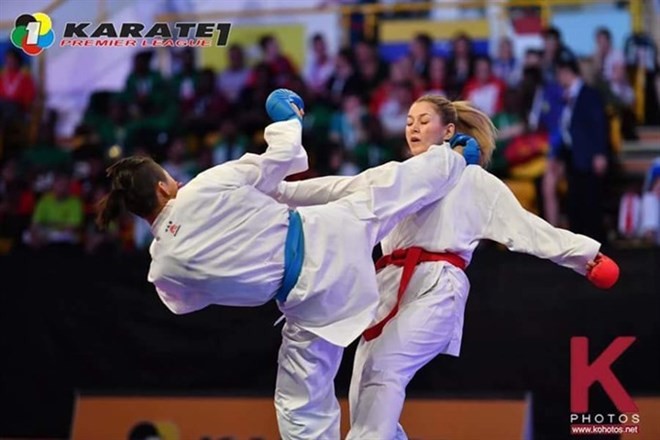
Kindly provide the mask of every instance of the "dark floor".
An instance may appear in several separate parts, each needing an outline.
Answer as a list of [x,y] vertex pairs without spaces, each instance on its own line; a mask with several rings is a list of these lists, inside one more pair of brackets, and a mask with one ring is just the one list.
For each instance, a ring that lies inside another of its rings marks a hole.
[[[272,394],[280,329],[272,326],[279,315],[274,304],[256,309],[212,307],[190,315],[178,316],[169,313],[145,279],[149,261],[139,257],[107,258],[73,255],[17,255],[0,260],[0,436],[68,437],[75,390],[239,394]],[[419,373],[409,387],[410,395],[521,395],[528,390],[533,392],[535,440],[557,440],[568,437],[569,391],[569,345],[571,336],[589,336],[591,359],[603,351],[615,337],[627,335],[639,338],[612,367],[621,382],[631,394],[660,394],[660,253],[657,249],[612,251],[622,267],[620,285],[610,292],[598,291],[580,276],[547,262],[490,247],[479,250],[468,271],[473,285],[467,311],[461,358],[439,357]],[[613,406],[600,387],[593,387],[591,412],[613,412]],[[346,394],[353,351],[351,346],[336,382],[339,394]]]

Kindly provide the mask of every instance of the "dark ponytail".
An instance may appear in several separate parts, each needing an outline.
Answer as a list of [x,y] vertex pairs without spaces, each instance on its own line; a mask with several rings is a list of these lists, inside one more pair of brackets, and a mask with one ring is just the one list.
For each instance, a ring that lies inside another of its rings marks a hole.
[[153,214],[158,207],[158,198],[156,194],[156,189],[158,182],[166,180],[166,176],[162,168],[149,157],[133,156],[118,161],[107,169],[107,175],[111,180],[111,190],[109,194],[100,200],[97,206],[97,215],[96,222],[98,227],[103,230],[107,229],[108,225],[122,216],[125,212],[130,212],[141,217],[146,217]]
[[110,223],[122,216],[126,211],[126,206],[122,190],[111,190],[111,192],[98,201],[96,223],[100,230],[106,230]]

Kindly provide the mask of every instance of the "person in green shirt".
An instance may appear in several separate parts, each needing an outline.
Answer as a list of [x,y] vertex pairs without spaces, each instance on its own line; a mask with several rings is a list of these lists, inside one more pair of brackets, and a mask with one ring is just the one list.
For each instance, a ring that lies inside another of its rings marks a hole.
[[151,69],[151,60],[154,52],[149,51],[144,51],[136,54],[133,61],[133,69],[127,78],[123,93],[123,97],[129,108],[129,112],[132,117],[136,118],[149,116],[158,113],[165,101],[170,97],[169,90],[165,81],[158,71]]
[[154,139],[160,132],[168,132],[177,128],[175,124],[179,111],[177,99],[172,97],[171,88],[159,72],[151,68],[152,51],[141,51],[134,56],[133,69],[127,78],[122,95],[122,99],[127,108],[129,120],[125,127],[124,140],[124,146],[129,152],[143,142],[143,137]]
[[80,197],[70,194],[70,177],[65,174],[57,174],[54,179],[51,191],[43,195],[37,203],[33,215],[31,227],[25,241],[29,245],[36,248],[51,244],[77,244],[80,240],[80,234],[84,219],[83,206]]

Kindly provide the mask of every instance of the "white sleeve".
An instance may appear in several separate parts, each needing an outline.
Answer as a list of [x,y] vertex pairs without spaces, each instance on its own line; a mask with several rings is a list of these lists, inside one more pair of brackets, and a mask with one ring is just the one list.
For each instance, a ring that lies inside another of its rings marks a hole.
[[520,204],[508,187],[498,179],[493,178],[498,184],[499,188],[490,188],[497,191],[490,213],[490,218],[483,232],[483,237],[501,243],[512,251],[530,254],[543,259],[548,259],[557,264],[571,269],[585,276],[587,263],[597,257],[601,244],[586,236],[573,233],[567,230],[554,227],[539,217],[525,210]]
[[208,295],[204,295],[196,292],[192,292],[181,283],[162,275],[164,269],[161,260],[156,260],[155,255],[158,251],[158,242],[154,240],[149,249],[152,260],[147,277],[147,281],[154,285],[156,291],[160,299],[163,303],[172,313],[180,315],[193,312],[201,309],[209,305]]
[[268,147],[264,153],[260,155],[249,153],[243,155],[240,159],[222,164],[203,172],[200,176],[209,177],[219,184],[230,187],[251,185],[263,192],[269,194],[275,193],[278,185],[285,177],[308,170],[308,157],[302,145],[302,127],[300,122],[296,119],[287,121],[273,123],[266,127],[264,135]]
[[169,279],[162,277],[158,279],[153,279],[150,274],[148,279],[154,286],[159,297],[165,306],[173,313],[179,315],[193,312],[204,308],[209,305],[208,296],[187,289],[181,284]]
[[359,186],[355,184],[358,176],[325,176],[323,177],[308,179],[303,181],[287,182],[285,181],[280,183],[275,197],[278,201],[292,207],[319,205],[328,203],[351,193]]
[[[439,163],[436,176],[447,178],[443,187],[437,189],[444,196],[454,187],[466,166],[464,158],[459,154],[450,149],[448,145],[442,144],[429,147],[433,151],[411,158],[404,162],[397,162],[393,161],[364,171],[356,176],[329,176],[294,182],[281,182],[274,197],[279,201],[292,207],[316,205],[328,203],[350,195],[358,191],[375,186],[389,186],[398,172],[418,172],[427,168],[419,164],[426,163],[432,160]],[[425,156],[431,153],[435,156]]]
[[165,306],[173,313],[179,315],[195,311],[194,309],[185,307],[185,304],[175,299],[164,290],[160,289],[158,286],[154,286],[159,297]]
[[372,185],[377,184],[378,180],[377,176],[398,165],[398,162],[392,162],[373,168],[367,170],[355,176],[327,176],[300,181],[292,182],[288,182],[284,181],[279,184],[276,196],[277,200],[288,205],[293,207],[325,204],[350,195],[356,192],[364,189]]

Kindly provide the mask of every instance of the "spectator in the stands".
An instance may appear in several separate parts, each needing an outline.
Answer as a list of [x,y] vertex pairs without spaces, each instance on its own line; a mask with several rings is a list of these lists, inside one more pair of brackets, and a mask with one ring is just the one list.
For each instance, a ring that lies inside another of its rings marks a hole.
[[508,85],[512,87],[517,85],[520,80],[521,70],[519,62],[515,57],[512,40],[508,37],[504,37],[499,40],[497,53],[493,60],[493,74]]
[[332,149],[330,150],[329,161],[329,167],[331,170],[330,174],[342,176],[352,176],[356,175],[360,172],[360,168],[356,163],[354,158],[352,152],[342,148],[338,145],[332,145]]
[[623,60],[620,60],[613,63],[611,67],[611,71],[609,79],[609,86],[611,91],[621,103],[628,111],[632,112],[635,101],[635,93],[631,85],[628,80]]
[[641,224],[642,220],[641,203],[641,198],[638,189],[635,185],[630,185],[623,193],[619,202],[618,223],[618,231],[620,236],[627,239],[637,239],[641,234]]
[[7,50],[5,55],[3,68],[0,72],[0,103],[2,106],[2,114],[5,115],[5,106],[7,106],[7,111],[11,110],[11,104],[17,106],[17,111],[28,112],[33,104],[36,94],[36,89],[34,81],[28,71],[24,69],[23,60],[20,51],[12,48]]
[[[403,57],[391,64],[388,78],[382,82],[374,92],[369,103],[369,109],[372,114],[377,115],[379,114],[384,103],[391,98],[395,85],[406,81],[410,82],[414,74],[410,57]],[[421,95],[424,91],[425,82],[419,82],[419,88],[414,90],[414,97]]]
[[276,85],[268,67],[265,63],[259,63],[253,69],[251,74],[252,78],[250,82],[242,91],[239,98],[240,106],[236,107],[242,126],[250,136],[258,131],[262,131],[264,126],[268,124],[269,119],[265,110],[264,104],[268,96]]
[[388,65],[382,60],[378,54],[377,47],[373,41],[361,40],[356,43],[354,48],[356,67],[356,72],[360,79],[364,96],[367,100],[371,99],[372,94],[381,82],[387,78],[389,69]]
[[397,83],[393,85],[392,91],[381,107],[379,114],[380,123],[383,129],[386,138],[400,137],[405,131],[408,114],[408,110],[414,101],[413,96],[413,87],[411,82],[407,81]]
[[660,245],[660,158],[656,158],[647,172],[640,194],[639,187],[633,184],[629,185],[623,194],[619,202],[618,231],[621,236],[628,239],[640,239],[651,244]]
[[653,162],[650,169],[648,170],[642,198],[642,204],[641,208],[642,214],[641,223],[640,227],[642,236],[651,242],[660,245],[660,157]]
[[507,89],[504,94],[502,109],[495,114],[492,119],[494,124],[497,129],[496,147],[491,160],[489,171],[499,177],[503,177],[507,175],[509,165],[506,160],[505,152],[507,147],[513,140],[524,132],[525,126],[522,116],[521,92],[517,89]]
[[246,84],[250,75],[250,69],[245,64],[245,58],[242,46],[235,44],[230,46],[227,52],[228,56],[228,65],[220,74],[218,78],[219,82],[219,88],[231,103],[235,103]]
[[283,86],[288,80],[290,76],[296,74],[296,68],[288,56],[282,53],[277,39],[274,35],[268,34],[261,37],[259,43],[263,56],[262,62],[265,63],[276,86]]
[[331,104],[338,107],[341,103],[344,96],[350,94],[358,94],[362,92],[362,83],[359,77],[355,71],[355,66],[353,54],[350,48],[342,48],[339,52],[335,60],[335,67],[333,73],[326,84],[327,98]]
[[220,138],[218,143],[213,149],[213,164],[217,165],[222,163],[240,158],[247,150],[249,143],[248,139],[244,135],[239,132],[236,122],[233,118],[226,118],[222,120],[220,127]]
[[595,32],[596,51],[593,58],[598,75],[602,77],[606,81],[611,81],[614,74],[614,69],[616,64],[624,64],[624,57],[621,51],[614,49],[612,42],[612,36],[610,30],[604,27],[600,27]]
[[124,141],[126,136],[126,127],[128,122],[128,115],[126,107],[119,94],[108,92],[99,92],[92,94],[81,125],[76,130],[76,136],[90,137],[89,142],[99,143],[104,148],[108,148],[114,145],[124,145]]
[[473,76],[474,70],[474,58],[472,45],[472,41],[468,35],[461,33],[456,36],[452,42],[452,51],[448,60],[448,77],[449,79],[447,91],[450,99],[455,99],[459,97],[469,79]]
[[0,254],[5,253],[2,251],[7,251],[14,245],[20,241],[21,233],[30,224],[30,217],[33,211],[35,203],[35,196],[30,186],[29,175],[27,177],[19,167],[19,161],[14,158],[4,163],[0,171],[0,242],[7,242],[7,249],[3,249],[0,244]]
[[491,60],[487,57],[476,57],[474,76],[468,80],[463,91],[463,97],[489,116],[493,116],[502,109],[504,94],[506,87],[505,83],[493,74],[492,69]]
[[378,118],[372,115],[368,115],[364,120],[365,134],[364,138],[356,145],[353,156],[357,165],[361,171],[370,168],[380,165],[389,161],[397,159],[392,150],[387,144],[384,131]]
[[36,143],[22,153],[21,158],[25,165],[32,167],[39,171],[49,175],[49,180],[52,176],[51,170],[58,169],[69,169],[72,163],[74,151],[70,149],[64,148],[58,144],[56,133],[56,119],[55,112],[48,111],[44,116],[44,119],[40,125],[37,135]]
[[660,105],[658,95],[657,82],[656,82],[660,69],[658,65],[658,49],[654,40],[651,36],[645,33],[634,33],[627,38],[624,49],[625,58],[630,77],[634,82],[635,85],[643,90],[643,96],[638,97],[643,99],[644,104],[640,122],[647,125],[660,125]]
[[414,72],[420,77],[426,80],[429,80],[430,65],[433,54],[433,40],[427,33],[420,33],[415,36],[411,42],[409,52],[412,60]]
[[127,78],[124,90],[124,97],[125,101],[128,106],[131,117],[138,118],[149,116],[159,113],[162,109],[162,105],[168,100],[169,94],[160,72],[151,68],[151,62],[153,55],[153,51],[143,51],[138,53],[134,56],[133,63],[133,69]]
[[525,115],[528,130],[532,132],[554,133],[558,131],[559,127],[559,121],[563,106],[563,91],[561,87],[558,83],[545,81],[543,77],[543,73],[540,65],[532,65],[524,68],[520,85],[522,105],[523,111]]
[[167,151],[167,159],[161,166],[171,175],[174,180],[183,184],[187,183],[193,177],[190,172],[190,167],[186,161],[187,151],[185,140],[181,138],[174,138],[171,143]]
[[47,245],[65,244],[70,245],[79,243],[84,219],[82,198],[71,193],[71,179],[67,173],[58,172],[54,178],[51,191],[41,196],[36,205],[32,220],[32,225],[29,231],[25,236],[25,240],[28,245],[37,248]]
[[123,98],[128,110],[129,122],[126,127],[125,140],[125,147],[129,149],[134,148],[139,144],[145,144],[156,154],[160,154],[166,139],[166,134],[175,128],[179,111],[179,101],[172,97],[172,90],[165,81],[158,70],[152,69],[151,62],[154,51],[142,51],[135,54],[133,69],[127,79],[123,94]]
[[530,48],[525,51],[525,54],[523,60],[523,66],[522,64],[523,69],[529,67],[537,67],[542,68],[543,62],[543,52],[544,51],[532,48]]
[[311,51],[304,73],[304,78],[309,89],[313,96],[322,95],[326,84],[333,72],[334,68],[334,59],[328,54],[327,44],[322,34],[316,32],[311,39]]
[[620,132],[624,139],[633,140],[639,139],[636,132],[637,122],[635,111],[636,94],[628,79],[625,65],[623,59],[612,62],[611,70],[609,79],[603,79],[597,83],[601,84],[608,104],[616,113],[620,120]]
[[563,42],[561,33],[559,29],[555,27],[548,27],[542,32],[543,40],[543,57],[542,61],[544,77],[545,81],[557,81],[556,72],[557,63],[562,56],[575,58],[575,56],[571,50]]
[[185,48],[177,55],[180,59],[180,70],[174,74],[171,80],[172,90],[172,95],[178,99],[182,115],[190,111],[194,104],[197,86],[199,79],[199,72],[196,66],[195,53],[193,48]]
[[199,75],[191,106],[187,113],[184,113],[186,124],[188,129],[201,138],[217,126],[217,121],[229,116],[230,107],[228,101],[225,97],[216,87],[215,72],[211,69],[207,68],[202,70]]
[[424,77],[418,75],[414,68],[413,59],[409,56],[404,56],[395,62],[401,70],[402,76],[404,81],[411,81],[413,89],[413,95],[418,98],[424,91],[426,87],[427,81]]
[[102,156],[93,156],[86,159],[77,161],[74,166],[75,170],[74,175],[74,179],[80,184],[80,191],[84,204],[85,214],[92,216],[95,214],[95,205],[92,201],[94,192],[97,188],[105,186],[106,181],[105,164]]
[[429,74],[429,79],[427,84],[423,93],[428,94],[433,94],[442,96],[446,96],[447,83],[448,79],[447,72],[447,64],[444,58],[435,55],[430,61]]
[[213,157],[213,149],[204,146],[198,149],[195,154],[189,168],[189,175],[195,176],[204,171],[214,166]]
[[36,95],[36,90],[34,82],[28,71],[22,68],[23,60],[19,51],[12,48],[7,50],[4,59],[4,65],[0,73],[0,159],[10,155],[25,148],[25,140],[20,136],[27,131],[31,113]]
[[358,143],[364,140],[366,131],[364,126],[365,118],[368,113],[361,94],[355,93],[351,93],[343,97],[341,109],[334,114],[331,121],[330,134],[330,139],[342,147],[342,150],[352,151]]
[[568,182],[568,213],[570,228],[573,232],[585,234],[599,241],[604,241],[602,201],[603,179],[608,167],[608,155],[607,125],[603,100],[597,90],[585,84],[581,77],[577,60],[569,53],[564,53],[557,61],[557,78],[564,91],[565,104],[560,119],[560,131],[551,139],[551,162],[550,171],[556,177],[559,172],[559,165],[563,164]]

